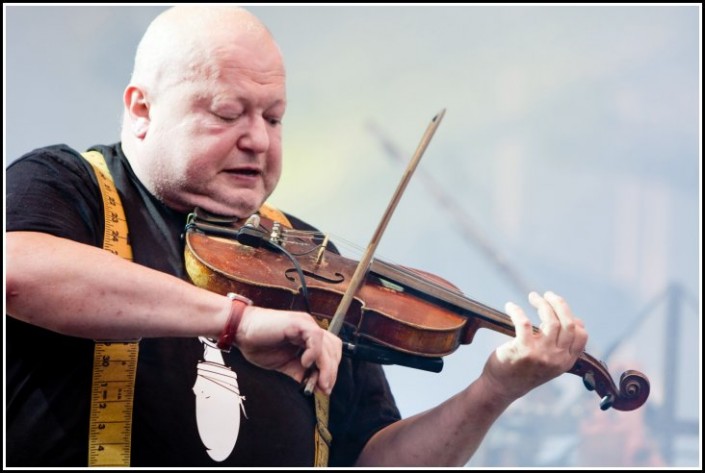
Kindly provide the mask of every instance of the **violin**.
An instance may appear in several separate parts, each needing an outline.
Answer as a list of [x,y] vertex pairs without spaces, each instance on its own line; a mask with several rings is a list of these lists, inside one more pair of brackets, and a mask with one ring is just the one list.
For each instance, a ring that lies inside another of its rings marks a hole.
[[[196,209],[189,217],[185,230],[185,259],[187,272],[195,285],[222,294],[233,292],[246,296],[257,305],[275,309],[309,312],[324,327],[329,323],[349,285],[359,262],[340,255],[329,243],[328,237],[318,232],[296,230],[256,214],[245,222],[214,217]],[[344,355],[382,364],[396,364],[436,372],[442,371],[444,356],[451,354],[462,344],[470,344],[480,327],[511,336],[515,335],[514,325],[508,315],[464,296],[450,283],[435,275],[374,259],[366,270],[363,280],[345,313],[339,335],[343,342]],[[647,377],[639,371],[627,370],[621,376],[617,388],[603,362],[583,352],[568,372],[580,377],[588,390],[595,391],[600,398],[600,408],[627,411],[639,408],[648,398],[650,387]]]

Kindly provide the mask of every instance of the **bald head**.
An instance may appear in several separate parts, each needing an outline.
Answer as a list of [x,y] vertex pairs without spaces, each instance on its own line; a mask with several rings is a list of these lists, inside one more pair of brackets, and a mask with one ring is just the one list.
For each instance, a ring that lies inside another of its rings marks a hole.
[[239,48],[271,48],[279,52],[278,48],[269,32],[259,19],[243,8],[232,6],[181,5],[169,9],[158,16],[149,26],[138,47],[131,82],[147,89],[154,93],[163,88],[180,81],[215,77],[218,73],[214,58],[221,51],[228,49],[235,51]]
[[286,110],[285,72],[280,51],[267,29],[256,17],[241,8],[191,5],[170,8],[152,22],[139,45],[132,78],[123,95],[125,107],[121,137],[122,148],[136,175],[153,195],[175,210],[187,212],[196,207],[224,215],[247,216],[257,210],[274,189],[281,173],[281,123]]

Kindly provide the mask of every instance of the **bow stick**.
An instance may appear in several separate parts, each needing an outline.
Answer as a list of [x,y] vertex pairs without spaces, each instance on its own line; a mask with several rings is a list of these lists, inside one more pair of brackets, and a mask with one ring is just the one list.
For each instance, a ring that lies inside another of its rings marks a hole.
[[[346,314],[368,270],[375,251],[391,217],[410,179],[445,113],[443,108],[439,113],[435,115],[426,130],[389,204],[358,265],[329,325],[328,331],[336,335],[340,332]],[[314,390],[316,379],[310,374],[305,381],[306,385],[304,391],[309,396]]]

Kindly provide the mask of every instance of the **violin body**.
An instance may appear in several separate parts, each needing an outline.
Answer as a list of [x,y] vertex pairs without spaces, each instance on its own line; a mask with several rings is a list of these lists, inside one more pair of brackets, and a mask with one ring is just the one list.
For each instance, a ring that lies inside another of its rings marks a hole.
[[[257,305],[274,309],[307,311],[326,328],[338,308],[358,264],[328,248],[328,239],[319,233],[294,230],[266,218],[257,217],[254,223],[232,221],[213,218],[198,210],[189,217],[185,233],[185,262],[187,271],[194,285],[222,294],[234,292],[249,298]],[[339,333],[345,353],[379,363],[404,365],[436,372],[442,370],[442,357],[451,354],[462,344],[470,344],[478,328],[487,328],[511,336],[515,335],[514,327],[508,315],[467,298],[448,282],[434,275],[377,261],[372,262],[346,313]],[[584,352],[568,372],[581,377],[587,389],[595,391],[601,398],[601,409],[634,410],[648,399],[650,387],[647,377],[634,369],[622,373],[619,389],[614,383],[604,364]]]
[[[194,284],[218,293],[235,292],[249,298],[259,305],[274,309],[307,311],[325,326],[335,312],[356,268],[355,262],[330,251],[325,251],[320,258],[316,250],[320,246],[311,238],[300,237],[286,242],[286,247],[296,258],[306,279],[308,290],[308,304],[304,299],[302,284],[290,259],[283,254],[261,247],[246,246],[233,239],[213,237],[197,232],[188,232],[185,256],[187,270]],[[350,341],[362,339],[416,356],[441,357],[454,352],[461,343],[467,318],[448,311],[385,281],[370,272],[346,314],[340,338]],[[267,221],[262,225],[271,227],[271,222]]]

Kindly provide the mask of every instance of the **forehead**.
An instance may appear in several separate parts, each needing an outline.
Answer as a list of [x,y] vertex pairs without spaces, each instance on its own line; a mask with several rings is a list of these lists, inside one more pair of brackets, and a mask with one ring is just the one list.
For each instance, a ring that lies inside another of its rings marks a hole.
[[236,38],[225,36],[211,42],[209,47],[196,48],[200,53],[191,54],[187,66],[195,75],[194,79],[214,80],[221,83],[228,83],[245,81],[256,84],[276,86],[285,84],[285,72],[282,59],[278,49],[271,41],[263,41],[249,35],[240,35]]
[[224,63],[215,74],[209,77],[205,77],[200,81],[196,81],[201,85],[200,89],[208,96],[216,100],[224,100],[235,99],[256,102],[265,102],[268,106],[276,102],[285,102],[285,75],[280,71],[263,71],[255,68],[245,67],[238,64]]
[[204,102],[235,100],[245,100],[249,102],[262,102],[262,106],[270,106],[278,102],[286,102],[285,73],[279,56],[265,53],[259,54],[253,49],[242,48],[238,45],[211,49],[206,55],[202,48],[199,55],[184,54],[181,59],[181,65],[172,69],[176,72],[167,83],[171,82],[172,92],[181,95],[182,99]]
[[280,61],[260,55],[248,50],[235,52],[231,51],[223,51],[219,54],[215,54],[203,65],[205,70],[204,77],[224,82],[239,81],[249,81],[256,84],[269,85],[274,85],[285,82],[285,73]]
[[250,70],[238,68],[224,68],[218,78],[204,79],[185,82],[175,87],[170,94],[178,103],[189,104],[193,107],[210,109],[213,107],[229,109],[233,106],[244,106],[264,110],[280,110],[281,114],[286,107],[286,95],[283,75],[254,73]]

